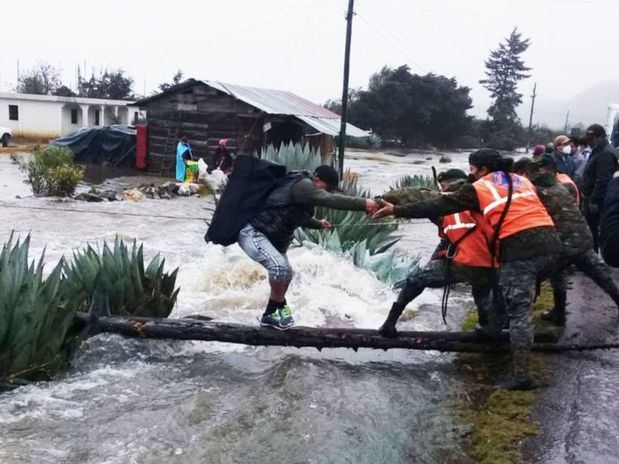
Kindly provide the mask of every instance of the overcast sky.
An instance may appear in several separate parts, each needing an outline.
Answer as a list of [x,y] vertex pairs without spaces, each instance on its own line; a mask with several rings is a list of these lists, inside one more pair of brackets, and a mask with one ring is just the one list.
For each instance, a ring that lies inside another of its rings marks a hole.
[[[341,95],[343,49],[347,0],[216,0],[155,2],[107,0],[102,2],[21,0],[3,2],[0,17],[0,90],[8,91],[15,87],[17,60],[22,70],[31,68],[38,59],[62,67],[64,83],[74,87],[78,63],[89,75],[94,68],[124,68],[135,80],[135,91],[150,94],[162,81],[169,81],[177,69],[182,69],[187,77],[210,79],[239,84],[290,90],[318,103]],[[583,108],[569,108],[575,97],[596,85],[607,94],[612,80],[614,97],[606,95],[590,105],[592,117],[603,117],[608,97],[619,102],[619,0],[356,0],[350,82],[353,87],[366,86],[370,75],[386,64],[392,66],[408,64],[413,72],[445,74],[472,88],[475,115],[484,116],[489,102],[487,92],[477,83],[484,75],[484,59],[516,25],[533,43],[524,57],[533,75],[520,86],[526,98],[520,113],[528,114],[533,83],[537,82],[539,98],[538,119],[556,125],[565,118],[565,112],[582,113]]]

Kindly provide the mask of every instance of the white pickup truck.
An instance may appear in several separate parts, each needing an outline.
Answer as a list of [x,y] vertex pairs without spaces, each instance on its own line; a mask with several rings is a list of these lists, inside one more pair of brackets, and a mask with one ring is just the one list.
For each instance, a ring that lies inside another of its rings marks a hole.
[[7,147],[10,141],[11,136],[12,134],[10,129],[9,128],[0,126],[0,145],[3,147]]

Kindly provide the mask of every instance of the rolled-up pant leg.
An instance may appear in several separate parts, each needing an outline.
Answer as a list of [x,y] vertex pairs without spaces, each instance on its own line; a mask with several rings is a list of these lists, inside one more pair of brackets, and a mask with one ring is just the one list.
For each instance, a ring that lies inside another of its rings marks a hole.
[[286,255],[275,248],[264,234],[258,231],[248,224],[240,231],[238,239],[238,244],[249,257],[266,268],[270,280],[281,282],[289,284],[293,276],[293,270]]

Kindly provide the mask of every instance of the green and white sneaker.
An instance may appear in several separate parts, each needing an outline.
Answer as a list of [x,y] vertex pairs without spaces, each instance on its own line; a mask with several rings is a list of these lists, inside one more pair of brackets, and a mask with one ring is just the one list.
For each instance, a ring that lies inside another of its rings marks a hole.
[[286,328],[293,326],[295,322],[291,312],[291,307],[287,304],[281,308],[279,309],[279,313],[281,320],[281,325]]
[[284,330],[289,327],[282,324],[282,318],[280,314],[280,310],[279,309],[271,313],[263,316],[259,319],[261,327],[262,326],[272,327],[279,330]]

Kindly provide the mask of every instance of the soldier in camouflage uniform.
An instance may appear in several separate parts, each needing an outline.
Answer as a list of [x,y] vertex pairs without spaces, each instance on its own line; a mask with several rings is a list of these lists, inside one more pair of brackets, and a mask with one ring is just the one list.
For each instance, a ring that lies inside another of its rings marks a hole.
[[[471,183],[465,184],[453,194],[439,197],[435,200],[417,202],[398,206],[386,203],[374,216],[381,217],[392,214],[398,217],[418,218],[443,216],[463,211],[469,211],[481,214],[489,227],[494,229],[496,240],[492,242],[501,264],[498,270],[500,288],[503,294],[510,321],[510,341],[512,352],[513,377],[497,386],[507,389],[528,389],[536,386],[529,372],[530,349],[533,343],[532,306],[536,282],[539,277],[547,274],[557,262],[561,248],[561,243],[551,220],[543,206],[528,186],[529,182],[517,175],[509,175],[504,172],[510,168],[500,154],[493,150],[483,149],[472,153],[469,157]],[[493,204],[489,191],[491,187],[499,197]],[[497,214],[502,211],[501,216],[506,220],[497,219]],[[509,206],[506,201],[510,197]]]
[[556,180],[556,164],[552,157],[545,155],[533,161],[527,168],[527,175],[536,186],[538,195],[552,218],[562,242],[563,250],[557,266],[557,270],[550,278],[555,304],[553,309],[543,314],[542,318],[561,325],[565,324],[567,292],[567,270],[572,263],[606,292],[619,307],[619,290],[613,280],[610,269],[592,249],[593,237],[585,219],[581,213],[573,194],[567,187]]
[[[491,268],[467,266],[452,262],[447,255],[452,253],[448,239],[444,236],[429,262],[424,266],[416,268],[408,277],[404,287],[400,292],[397,299],[393,304],[387,319],[378,330],[382,335],[388,337],[397,337],[396,323],[407,305],[420,295],[427,288],[443,288],[458,283],[471,283],[473,297],[478,311],[480,327],[487,334],[495,338],[500,333],[505,316],[502,311],[501,298],[493,298],[492,290],[494,282]],[[412,188],[403,188],[390,191],[383,195],[380,199],[396,204],[405,204],[414,201],[429,200],[441,196],[438,192],[426,189]],[[438,181],[443,192],[452,192],[459,189],[466,182],[467,176],[464,171],[457,169],[451,169],[438,175]],[[439,219],[433,218],[432,221],[436,223],[442,232],[442,225]],[[458,247],[467,246],[468,242],[464,241]],[[493,310],[495,303],[496,299],[496,311]]]

